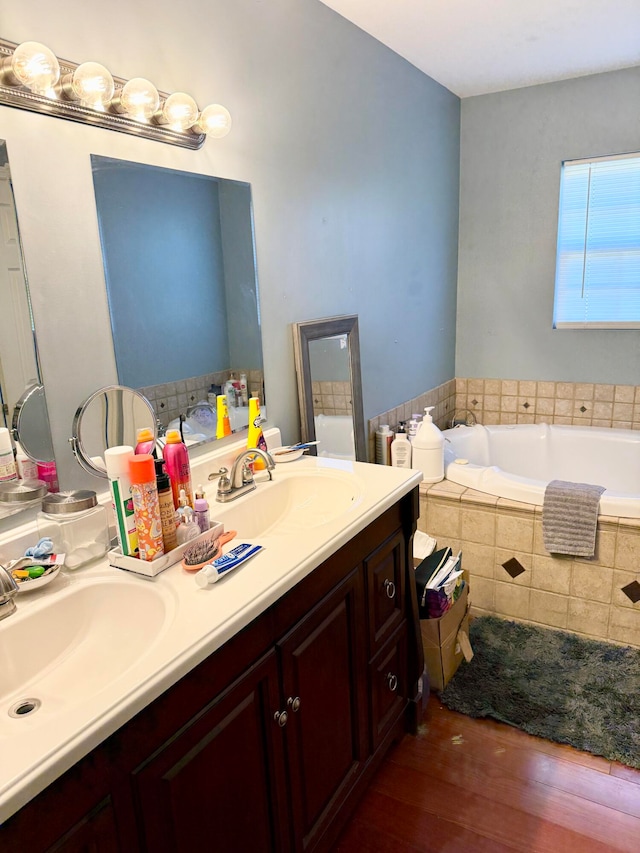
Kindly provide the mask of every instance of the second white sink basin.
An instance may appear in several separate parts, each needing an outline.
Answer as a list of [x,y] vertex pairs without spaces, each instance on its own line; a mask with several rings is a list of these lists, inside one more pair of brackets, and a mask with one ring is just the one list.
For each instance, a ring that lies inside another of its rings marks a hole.
[[339,517],[354,511],[362,500],[363,490],[361,482],[355,475],[331,469],[324,469],[311,472],[292,473],[280,479],[275,471],[273,481],[263,481],[258,483],[256,490],[234,501],[226,503],[211,502],[211,519],[223,522],[226,530],[236,530],[239,539],[255,539],[262,536],[282,536],[293,535],[328,523]]
[[[137,662],[170,623],[174,610],[171,599],[160,593],[152,584],[105,578],[97,578],[67,588],[50,595],[22,613],[19,601],[17,612],[0,622],[0,705],[29,696],[38,698],[52,710],[63,707],[79,695],[93,694],[111,683]],[[0,712],[5,715],[7,708],[1,707]]]

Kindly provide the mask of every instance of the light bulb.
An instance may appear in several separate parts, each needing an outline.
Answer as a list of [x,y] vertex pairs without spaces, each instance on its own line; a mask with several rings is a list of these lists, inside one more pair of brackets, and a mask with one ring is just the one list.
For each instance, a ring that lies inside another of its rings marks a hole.
[[193,128],[196,132],[203,133],[215,138],[221,138],[227,135],[231,128],[232,120],[229,111],[221,105],[217,104],[213,104],[204,108],[201,113],[197,123]]
[[159,106],[159,98],[158,91],[152,83],[144,78],[133,78],[126,83],[120,93],[120,104],[123,111],[131,118],[141,121],[149,121],[157,111]]
[[[109,70],[97,62],[85,62],[78,66],[71,76],[70,87],[70,93],[72,97],[80,101],[83,105],[99,110],[104,110],[111,100],[114,93],[114,80]],[[65,92],[69,92],[69,88],[65,87]]]
[[189,94],[178,92],[168,96],[164,102],[161,111],[161,116],[160,121],[167,124],[173,129],[179,131],[184,131],[190,128],[196,121],[198,117],[198,108],[194,99]]
[[37,94],[55,95],[52,91],[60,76],[60,68],[58,60],[51,50],[41,43],[35,42],[24,42],[16,48],[11,58],[10,65],[11,72],[21,84]]

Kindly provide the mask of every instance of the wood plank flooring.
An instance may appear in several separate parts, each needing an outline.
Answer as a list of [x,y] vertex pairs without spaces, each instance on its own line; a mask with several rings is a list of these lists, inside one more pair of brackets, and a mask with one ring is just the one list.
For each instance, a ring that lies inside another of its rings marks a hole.
[[568,747],[536,738],[509,726],[489,720],[475,720],[443,707],[435,694],[431,694],[418,737],[405,736],[386,759],[334,849],[340,853],[403,853],[407,851],[445,851],[449,853],[505,853],[510,850],[535,853],[640,853],[640,771]]

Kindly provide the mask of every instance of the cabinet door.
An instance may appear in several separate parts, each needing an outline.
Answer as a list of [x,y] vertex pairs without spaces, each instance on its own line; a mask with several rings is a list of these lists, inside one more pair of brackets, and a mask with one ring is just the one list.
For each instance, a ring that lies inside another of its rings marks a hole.
[[365,639],[363,635],[363,608],[362,575],[359,567],[353,571],[324,599],[278,644],[281,660],[284,695],[283,707],[287,710],[286,743],[291,784],[292,817],[297,850],[312,847],[351,790],[366,756],[367,740]]
[[365,567],[367,583],[370,652],[372,656],[404,620],[404,540],[402,532],[398,531],[365,559]]
[[217,697],[135,771],[132,782],[140,805],[140,819],[146,849],[155,853],[163,851],[220,851],[226,853],[288,850],[285,810],[285,791],[282,731],[272,717],[279,704],[277,661],[273,650],[251,668],[227,690]]
[[406,630],[404,624],[401,628],[381,650],[371,663],[371,719],[372,751],[377,748],[386,734],[399,719],[407,705],[406,692]]

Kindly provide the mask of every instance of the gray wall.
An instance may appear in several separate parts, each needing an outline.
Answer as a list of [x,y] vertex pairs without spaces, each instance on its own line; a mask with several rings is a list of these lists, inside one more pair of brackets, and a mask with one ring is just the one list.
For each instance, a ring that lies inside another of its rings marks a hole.
[[552,330],[552,324],[560,169],[562,160],[640,150],[640,67],[626,70],[462,100],[460,229],[456,361],[456,375],[463,377],[509,378],[630,384],[640,384],[640,332],[631,330]]
[[113,0],[107,10],[83,0],[69,0],[63,9],[29,0],[3,8],[3,34],[12,41],[41,40],[61,56],[77,61],[100,60],[119,77],[148,76],[161,90],[190,92],[201,106],[216,101],[227,105],[235,122],[230,136],[208,141],[198,153],[0,106],[0,136],[7,140],[61,482],[66,486],[86,484],[70,454],[67,439],[76,405],[94,390],[116,378],[91,180],[90,153],[246,181],[252,185],[269,419],[281,426],[285,444],[298,437],[298,409],[290,323],[340,314],[359,313],[365,417],[370,417],[454,376],[460,100],[316,0],[199,0],[140,2]]

